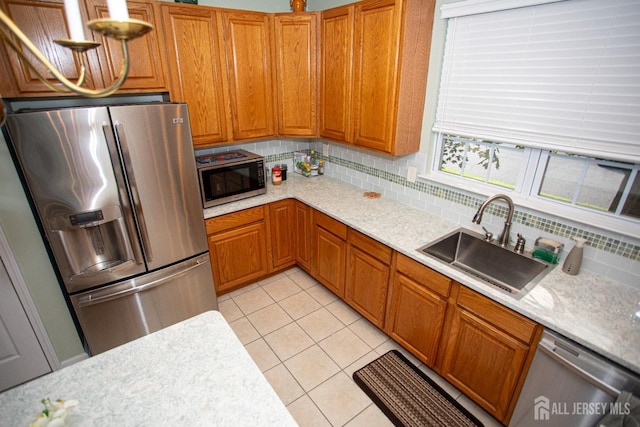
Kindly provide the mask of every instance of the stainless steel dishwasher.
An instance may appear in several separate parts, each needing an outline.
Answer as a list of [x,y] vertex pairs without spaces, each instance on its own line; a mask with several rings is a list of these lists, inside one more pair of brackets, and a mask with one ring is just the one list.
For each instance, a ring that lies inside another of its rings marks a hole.
[[552,332],[544,330],[509,426],[580,427],[593,427],[610,411],[624,414],[629,411],[629,404],[615,403],[621,391],[627,391],[640,396],[640,376],[617,365],[603,357],[566,338]]

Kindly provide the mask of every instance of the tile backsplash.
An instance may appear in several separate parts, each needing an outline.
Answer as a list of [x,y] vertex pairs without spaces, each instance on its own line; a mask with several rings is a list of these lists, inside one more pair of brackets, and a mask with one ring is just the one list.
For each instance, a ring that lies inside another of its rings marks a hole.
[[[292,169],[293,151],[309,151],[313,148],[325,162],[325,175],[338,179],[369,191],[376,191],[389,198],[435,215],[442,216],[464,227],[479,228],[471,222],[473,215],[485,198],[437,183],[421,180],[410,182],[406,179],[407,167],[413,166],[422,171],[427,160],[425,152],[395,158],[327,141],[301,139],[297,140],[270,140],[197,150],[197,154],[207,154],[241,148],[264,156],[269,167],[277,163],[285,163]],[[521,233],[527,241],[526,249],[531,249],[537,237],[543,237],[555,240],[565,245],[560,258],[561,264],[574,243],[572,238],[579,237],[587,238],[589,246],[585,248],[582,268],[631,286],[640,289],[640,239],[604,230],[585,224],[546,214],[526,208],[516,207],[511,234]],[[482,225],[497,235],[501,232],[507,209],[499,204],[492,204],[487,211]],[[323,144],[329,144],[329,156],[323,154]]]

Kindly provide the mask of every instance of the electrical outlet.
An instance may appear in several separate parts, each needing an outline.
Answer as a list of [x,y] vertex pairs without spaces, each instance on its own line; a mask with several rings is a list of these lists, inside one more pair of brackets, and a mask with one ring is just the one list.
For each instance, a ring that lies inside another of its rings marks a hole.
[[409,166],[407,172],[407,181],[410,182],[416,182],[417,176],[417,168],[413,166]]
[[327,143],[323,143],[323,156],[325,157],[329,157],[329,144]]

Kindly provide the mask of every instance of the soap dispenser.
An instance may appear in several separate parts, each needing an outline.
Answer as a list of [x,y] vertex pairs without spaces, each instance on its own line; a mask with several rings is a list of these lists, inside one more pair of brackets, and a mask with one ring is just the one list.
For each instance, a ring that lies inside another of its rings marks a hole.
[[568,255],[562,267],[562,271],[570,275],[577,275],[580,269],[582,262],[583,257],[584,245],[587,241],[587,239],[581,238],[575,238],[576,243]]

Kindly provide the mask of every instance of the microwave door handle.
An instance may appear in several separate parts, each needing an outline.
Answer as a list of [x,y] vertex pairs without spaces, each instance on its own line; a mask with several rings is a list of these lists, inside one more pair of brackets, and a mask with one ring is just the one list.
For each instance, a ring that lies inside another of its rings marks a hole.
[[[143,255],[139,246],[136,242],[131,242],[131,236],[136,236],[135,229],[130,229],[135,226],[130,222],[133,222],[133,218],[130,218],[132,214],[124,214],[128,218],[125,222],[129,235],[127,237],[134,253],[134,257],[137,264],[143,264],[144,260]],[[103,125],[103,133],[107,141],[109,146],[114,147],[114,151],[115,149],[116,143],[115,143],[113,131],[110,125]],[[118,170],[120,168],[114,168],[116,176],[121,180],[125,180],[125,179]],[[130,212],[130,209],[127,203],[126,209]],[[112,157],[117,156],[117,153],[112,153]]]
[[133,200],[134,209],[137,216],[145,254],[148,262],[153,261],[153,254],[150,240],[146,225],[145,217],[140,200],[139,194],[131,159],[128,147],[126,136],[124,129],[124,125],[117,123],[114,125],[120,145],[125,169],[127,174]]

